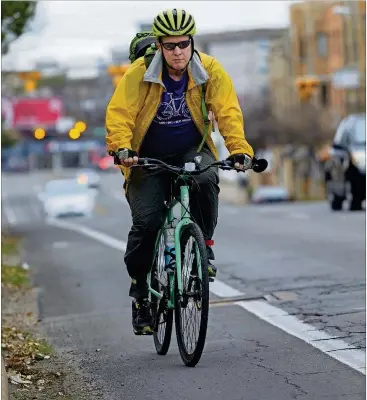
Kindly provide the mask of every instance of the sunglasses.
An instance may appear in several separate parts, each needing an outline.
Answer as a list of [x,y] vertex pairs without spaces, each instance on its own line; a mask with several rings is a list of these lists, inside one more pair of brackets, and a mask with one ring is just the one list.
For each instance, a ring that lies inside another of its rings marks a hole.
[[180,49],[184,49],[190,46],[191,40],[189,39],[187,40],[176,43],[172,42],[161,42],[161,44],[166,50],[173,51],[176,47],[177,45]]

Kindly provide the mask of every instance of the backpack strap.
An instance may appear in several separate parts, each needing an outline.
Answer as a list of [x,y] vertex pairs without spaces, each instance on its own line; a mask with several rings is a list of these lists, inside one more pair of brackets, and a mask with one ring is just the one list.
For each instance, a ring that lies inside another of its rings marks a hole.
[[[204,120],[204,133],[203,138],[198,148],[197,149],[197,153],[199,153],[202,149],[205,143],[209,133],[209,129],[210,121],[208,116],[207,107],[205,102],[205,98],[207,86],[206,82],[205,84],[204,84],[200,86],[201,90],[201,107]],[[215,132],[214,122],[212,125],[212,132]]]
[[[201,90],[201,107],[204,120],[204,135],[202,140],[197,150],[198,154],[202,149],[205,143],[209,133],[209,129],[210,121],[208,117],[207,107],[205,102],[205,98],[207,86],[207,83],[203,84],[200,88]],[[200,53],[196,50],[193,51],[197,54],[201,62],[201,60]],[[215,132],[214,122],[212,125],[212,132]]]

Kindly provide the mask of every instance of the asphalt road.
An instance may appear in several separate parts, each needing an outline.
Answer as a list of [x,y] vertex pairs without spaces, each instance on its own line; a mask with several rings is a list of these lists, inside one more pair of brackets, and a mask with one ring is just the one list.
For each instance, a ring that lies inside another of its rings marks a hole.
[[365,398],[365,374],[360,372],[365,354],[365,212],[330,213],[325,203],[240,207],[221,202],[218,228],[214,239],[216,260],[219,271],[217,282],[211,285],[212,299],[207,340],[202,359],[195,369],[182,366],[174,335],[169,353],[164,358],[155,354],[152,337],[134,337],[131,327],[131,307],[128,292],[129,280],[123,264],[123,251],[131,221],[128,207],[122,195],[122,183],[119,174],[103,175],[103,183],[93,217],[64,219],[61,225],[46,223],[35,192],[50,176],[35,174],[31,176],[5,176],[2,182],[2,224],[11,223],[11,228],[24,233],[24,258],[36,271],[35,282],[40,289],[39,305],[42,322],[51,342],[75,365],[94,380],[104,393],[103,399],[190,399],[268,400],[309,399],[356,400]]

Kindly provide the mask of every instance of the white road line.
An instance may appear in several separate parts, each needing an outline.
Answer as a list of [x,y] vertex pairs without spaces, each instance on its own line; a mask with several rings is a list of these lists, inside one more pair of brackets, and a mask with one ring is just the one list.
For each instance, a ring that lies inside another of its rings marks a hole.
[[223,282],[219,281],[217,279],[212,283],[210,285],[210,291],[214,294],[219,297],[234,297],[241,296],[244,294],[243,293],[231,287]]
[[75,223],[48,218],[46,222],[47,224],[77,232],[96,240],[108,246],[120,251],[126,251],[126,242],[118,240],[108,235],[88,227],[84,227]]
[[366,371],[365,362],[366,364],[366,356],[364,352],[350,345],[344,341],[329,335],[303,322],[294,316],[289,314],[270,304],[265,301],[257,300],[247,302],[243,301],[235,303],[249,312],[272,325],[281,329],[289,334],[298,338],[327,354],[335,359],[365,375]]
[[3,209],[9,224],[12,225],[16,224],[17,220],[16,215],[12,208],[9,204],[7,199],[7,195],[5,194],[3,194],[3,199],[2,201],[3,205]]
[[4,212],[8,221],[9,224],[11,225],[15,225],[17,221],[16,215],[15,214],[11,207],[5,204],[4,205]]
[[[365,352],[357,349],[345,342],[323,332],[318,330],[313,326],[305,323],[281,309],[269,304],[264,300],[252,300],[250,301],[241,301],[234,303],[252,314],[291,335],[298,338],[342,363],[365,375],[366,373],[365,365],[366,357]],[[85,235],[119,251],[126,251],[126,242],[119,240],[99,231],[70,222],[48,219],[47,222],[49,225],[74,231]],[[215,295],[219,297],[233,297],[243,295],[243,293],[220,281],[216,280],[210,285],[210,291]]]

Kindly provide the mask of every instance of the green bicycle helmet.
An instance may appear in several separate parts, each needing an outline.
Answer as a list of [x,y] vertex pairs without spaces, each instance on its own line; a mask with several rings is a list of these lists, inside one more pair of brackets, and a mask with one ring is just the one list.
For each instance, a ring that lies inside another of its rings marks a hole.
[[188,35],[191,36],[196,33],[196,26],[195,21],[192,15],[184,10],[173,8],[175,9],[170,9],[160,12],[154,20],[152,28],[153,33],[156,37],[169,36],[184,36]]
[[151,32],[138,32],[130,44],[129,55],[129,59],[132,64],[136,59],[137,59],[145,55],[146,50],[156,41],[155,35]]

